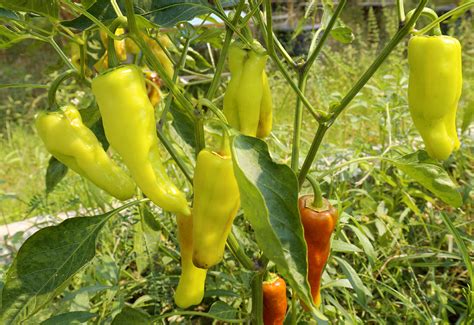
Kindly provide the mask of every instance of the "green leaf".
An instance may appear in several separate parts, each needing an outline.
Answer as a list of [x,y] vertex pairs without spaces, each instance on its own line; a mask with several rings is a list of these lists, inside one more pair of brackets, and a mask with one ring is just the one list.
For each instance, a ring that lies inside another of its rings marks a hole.
[[[354,36],[351,28],[347,27],[343,22],[339,16],[330,33],[333,38],[339,42],[346,44],[350,43],[354,40]],[[330,21],[334,14],[333,3],[326,1],[323,5],[323,15],[321,20],[321,24],[320,28],[326,29]]]
[[[87,12],[102,22],[113,19],[117,16],[116,15],[111,4],[109,0],[97,0],[92,6],[87,9]],[[72,20],[60,22],[63,25],[72,28],[80,30],[84,30],[88,28],[94,24],[88,17],[82,15]]]
[[362,249],[350,243],[336,239],[334,239],[331,244],[331,250],[335,252],[351,252],[355,253],[358,252],[362,252]]
[[212,8],[209,6],[208,1],[202,0],[155,0],[152,4],[150,14],[146,16],[155,23],[164,27],[172,27],[181,22],[192,20],[194,17],[210,13]]
[[469,251],[464,242],[458,230],[453,223],[449,217],[445,213],[441,213],[441,218],[448,228],[449,231],[453,236],[461,256],[468,272],[470,280],[471,290],[474,290],[474,270],[470,256]]
[[6,26],[4,25],[0,25],[0,49],[4,49],[8,48],[21,41],[27,39],[32,37],[28,34],[19,34],[11,30]]
[[446,203],[454,207],[459,207],[462,203],[462,198],[460,194],[457,190],[457,186],[451,179],[445,170],[429,157],[426,152],[421,150],[396,159],[388,159],[388,161],[395,165],[399,169],[430,191],[440,199]]
[[219,319],[223,320],[227,319],[232,320],[236,317],[237,313],[237,310],[225,303],[221,301],[215,301],[217,302],[213,303],[209,310],[209,314],[215,315],[215,316],[221,318]]
[[44,0],[40,1],[36,0],[0,0],[0,6],[11,10],[27,12],[31,12],[54,18],[57,18],[59,14],[59,0]]
[[170,107],[170,112],[173,118],[172,125],[175,130],[179,135],[187,144],[193,148],[197,147],[196,146],[196,141],[194,129],[194,121],[193,117],[189,115],[185,109],[181,107],[174,100]]
[[371,265],[373,266],[377,257],[376,253],[371,242],[367,236],[359,229],[353,225],[349,225],[349,226],[353,232],[354,232],[362,246],[364,251],[368,258]]
[[154,217],[148,206],[144,206],[142,210],[140,222],[136,223],[134,226],[134,235],[133,250],[136,254],[136,259],[137,269],[140,274],[151,264],[159,249],[160,235],[159,237],[160,226]]
[[20,323],[35,313],[55,297],[68,283],[73,276],[92,260],[95,255],[96,241],[98,234],[106,222],[114,215],[120,211],[137,203],[135,201],[102,215],[90,217],[79,217],[68,219],[57,225],[41,229],[25,241],[15,258],[4,279],[5,283],[2,292],[2,308],[0,312],[0,319],[3,324],[9,324]]
[[50,318],[42,322],[41,325],[52,325],[77,324],[81,324],[86,322],[97,316],[97,314],[92,313],[84,311],[76,311],[72,312],[69,312],[57,315]]
[[[2,8],[0,8],[0,18],[3,18],[11,20],[20,20],[20,18],[18,14],[13,11]],[[1,0],[0,2],[1,4]]]
[[151,317],[145,312],[141,310],[133,308],[126,306],[122,310],[112,321],[112,325],[142,325],[151,324]]
[[340,257],[334,256],[334,259],[337,261],[346,277],[347,277],[356,293],[358,299],[356,300],[363,306],[367,306],[368,299],[367,296],[371,297],[371,294],[368,288],[365,286],[355,270],[354,270],[350,264]]
[[68,167],[63,164],[56,159],[56,158],[52,156],[49,161],[48,165],[45,179],[46,187],[46,193],[51,193],[59,182],[66,176],[68,169]]
[[[263,140],[241,135],[233,137],[232,146],[232,154],[234,162],[234,171],[239,187],[241,198],[241,204],[246,218],[253,227],[258,245],[266,256],[276,264],[278,271],[282,274],[306,305],[313,306],[307,278],[306,244],[304,240],[303,230],[300,220],[298,208],[298,183],[295,173],[286,165],[278,164],[273,162],[269,154],[267,145]],[[317,309],[312,308],[317,318],[326,319]]]

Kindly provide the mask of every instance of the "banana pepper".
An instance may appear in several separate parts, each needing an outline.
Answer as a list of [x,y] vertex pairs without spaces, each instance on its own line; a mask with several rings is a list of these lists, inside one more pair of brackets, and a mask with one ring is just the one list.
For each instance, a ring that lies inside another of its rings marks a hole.
[[456,130],[456,112],[461,93],[462,85],[461,45],[457,39],[447,36],[415,36],[410,39],[408,47],[409,77],[408,98],[410,112],[414,123],[422,137],[429,155],[434,158],[442,160],[447,159],[453,150],[458,150],[460,143]]
[[226,241],[231,229],[232,224],[240,205],[240,195],[238,185],[234,175],[232,159],[228,148],[224,145],[225,149],[218,152],[214,152],[204,148],[199,154],[197,160],[193,183],[194,187],[193,218],[193,261],[194,265],[200,268],[209,268],[222,260]]
[[62,163],[99,187],[111,195],[121,200],[125,200],[131,198],[135,192],[135,185],[132,179],[117,165],[112,161],[104,150],[101,144],[92,131],[83,124],[79,111],[74,106],[65,106],[61,110],[53,112],[41,112],[36,116],[35,125],[39,135],[50,153]]
[[231,75],[231,79],[224,97],[224,107],[223,112],[231,126],[246,135],[263,138],[270,134],[272,126],[272,99],[267,76],[264,70],[266,62],[268,57],[259,43],[255,41],[253,46],[258,50],[247,50],[240,42],[234,41],[229,48],[229,68]]
[[96,98],[103,121],[106,136],[112,146],[123,159],[137,185],[149,199],[165,210],[186,215],[191,214],[187,203],[185,195],[176,187],[168,176],[160,158],[154,110],[147,95],[143,73],[139,67],[132,65],[125,65],[108,71],[92,80],[92,91]]
[[204,293],[205,282],[207,270],[195,267],[192,260],[193,250],[193,220],[192,216],[184,216],[178,213],[177,217],[178,235],[178,239],[180,247],[181,261],[181,275],[179,281],[178,286],[174,295],[174,302],[181,308],[187,308],[193,305],[197,305],[202,301]]

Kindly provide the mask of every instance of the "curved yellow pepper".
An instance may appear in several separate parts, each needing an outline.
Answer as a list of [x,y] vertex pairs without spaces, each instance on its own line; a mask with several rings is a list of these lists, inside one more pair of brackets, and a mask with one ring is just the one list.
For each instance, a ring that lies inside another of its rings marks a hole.
[[229,48],[229,69],[231,73],[231,78],[228,87],[224,96],[224,107],[223,112],[231,126],[246,135],[263,138],[270,134],[272,126],[272,99],[267,76],[264,70],[267,58],[267,56],[259,43],[255,41],[254,45],[258,50],[250,49],[252,50],[245,49],[243,44],[239,42],[233,42]]
[[238,185],[234,175],[232,158],[227,151],[219,153],[204,149],[199,154],[197,160],[193,183],[194,187],[193,218],[193,261],[194,265],[200,268],[208,268],[220,262],[223,257],[226,241],[230,231],[234,219],[240,205],[240,197]]
[[138,186],[149,199],[165,210],[186,215],[191,214],[187,203],[185,195],[176,187],[168,176],[160,158],[154,110],[147,95],[143,73],[137,66],[127,65],[110,70],[94,79],[92,83],[92,90],[98,104],[103,121],[106,136],[112,146],[120,155]]
[[36,116],[35,125],[39,135],[43,141],[48,151],[57,159],[62,163],[82,176],[86,178],[111,195],[121,200],[125,200],[131,198],[135,192],[135,185],[131,178],[111,160],[92,131],[83,124],[80,114],[76,108],[72,106],[65,106],[60,111],[52,112],[41,112]]
[[181,274],[177,289],[174,295],[174,302],[181,308],[187,308],[193,305],[197,305],[202,301],[204,294],[205,282],[207,270],[195,267],[192,260],[193,250],[193,216],[184,216],[178,213],[177,217],[178,239],[180,247],[181,261]]
[[461,45],[457,39],[447,36],[415,36],[410,39],[408,47],[408,59],[410,70],[408,96],[410,112],[415,125],[422,137],[429,155],[434,158],[442,160],[447,159],[453,150],[457,150],[460,145],[456,130],[456,112],[462,88],[462,78]]

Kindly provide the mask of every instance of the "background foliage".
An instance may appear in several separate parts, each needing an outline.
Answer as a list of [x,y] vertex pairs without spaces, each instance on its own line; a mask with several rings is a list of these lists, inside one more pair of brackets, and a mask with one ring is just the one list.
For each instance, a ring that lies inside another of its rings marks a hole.
[[[468,304],[465,292],[470,279],[465,262],[471,263],[474,242],[472,205],[474,164],[472,127],[470,123],[474,109],[474,27],[472,18],[466,16],[450,26],[448,32],[458,37],[463,45],[464,85],[458,116],[458,127],[462,134],[462,147],[443,166],[459,185],[463,203],[459,209],[451,208],[390,164],[378,159],[365,159],[382,155],[388,158],[413,152],[424,145],[410,120],[406,99],[407,71],[405,47],[401,43],[329,132],[319,153],[316,174],[324,175],[323,190],[337,207],[341,217],[334,237],[333,252],[323,278],[324,312],[331,320],[352,323],[401,323],[456,322],[464,317]],[[54,316],[108,323],[122,310],[121,317],[148,318],[123,306],[140,308],[160,321],[179,322],[184,316],[175,313],[172,301],[173,288],[177,285],[179,271],[174,219],[159,210],[148,208],[141,214],[132,207],[107,220],[98,239],[98,250],[90,265],[73,277],[65,292],[55,298],[52,304],[35,315],[33,322],[37,323]],[[55,215],[61,212],[76,211],[83,216],[111,210],[116,204],[111,198],[74,173],[69,174],[48,197],[44,192],[44,175],[49,157],[32,127],[32,119],[36,111],[46,105],[45,89],[11,89],[0,89],[0,217],[4,224],[39,215]],[[312,70],[307,89],[308,99],[317,107],[326,107],[340,99],[369,64],[398,25],[394,7],[368,11],[357,7],[345,11],[344,20],[356,37],[350,45],[331,41]],[[227,251],[225,261],[208,273],[205,301],[195,310],[206,311],[227,319],[246,317],[245,301],[250,295],[250,273],[241,268]],[[0,52],[1,68],[0,83],[22,83],[47,84],[57,76],[63,64],[48,44],[32,41],[25,41]],[[296,97],[281,75],[270,65],[269,77],[274,97],[274,131],[268,142],[274,161],[290,164],[292,123]],[[75,102],[85,109],[91,101],[89,92],[73,83],[60,89],[59,102]],[[201,58],[211,62],[209,51],[203,51],[205,40],[213,44],[224,35],[217,33],[205,36],[192,45],[197,54],[187,62],[189,68],[206,69]],[[5,272],[23,239],[21,234],[11,234],[1,244],[1,272]],[[233,228],[249,254],[255,250],[247,221],[239,216]],[[315,130],[314,120],[305,114],[302,151],[307,152]],[[296,46],[304,42],[305,34],[288,34],[288,47],[297,50]],[[448,222],[453,224],[467,247],[467,253],[459,249]],[[187,87],[190,93],[197,95],[205,89],[200,84]],[[345,162],[358,158],[358,162],[334,169]],[[176,32],[172,32],[173,39],[178,45]]]

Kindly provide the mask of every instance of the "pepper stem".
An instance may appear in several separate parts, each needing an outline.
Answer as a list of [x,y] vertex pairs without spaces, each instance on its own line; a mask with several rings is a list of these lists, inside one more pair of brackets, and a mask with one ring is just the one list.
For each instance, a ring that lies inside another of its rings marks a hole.
[[[438,19],[438,16],[435,11],[429,8],[425,7],[420,14],[427,17],[434,21]],[[439,22],[431,29],[433,33],[433,35],[439,36],[442,35],[442,34]],[[409,20],[413,14],[415,10],[412,10],[406,14],[406,20]],[[414,25],[413,28],[414,30]]]
[[221,143],[219,151],[220,154],[224,156],[230,155],[230,146],[229,137],[226,129],[223,125],[221,139]]
[[[108,61],[108,67],[111,68],[118,66],[120,62],[119,61],[116,54],[115,47],[115,39],[109,36],[108,37],[107,53]],[[118,27],[126,22],[126,18],[122,16],[114,20],[110,26],[111,33],[112,32],[115,36],[115,32]]]
[[70,69],[62,73],[54,80],[49,88],[48,93],[48,98],[49,110],[52,111],[56,110],[59,107],[56,101],[56,93],[61,83],[65,80],[73,77],[77,77],[78,75],[77,71]]
[[322,208],[323,206],[323,200],[319,182],[316,179],[309,175],[306,175],[307,180],[309,181],[313,189],[313,199],[312,206],[315,208]]

